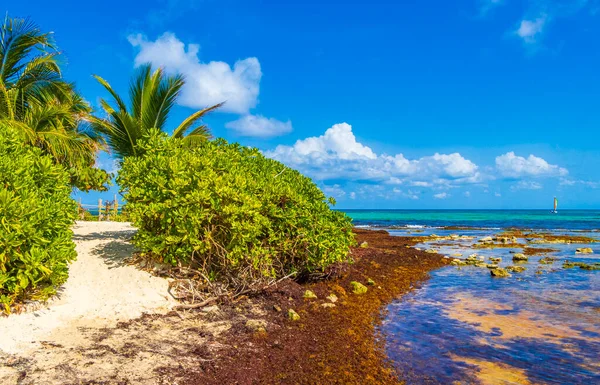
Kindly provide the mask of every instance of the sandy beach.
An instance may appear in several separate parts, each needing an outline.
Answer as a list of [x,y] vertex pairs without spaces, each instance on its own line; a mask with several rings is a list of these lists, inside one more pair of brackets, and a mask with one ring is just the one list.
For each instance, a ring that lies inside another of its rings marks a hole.
[[[175,303],[167,293],[168,281],[124,263],[134,250],[127,241],[135,230],[126,223],[80,222],[74,228],[78,259],[71,267],[69,279],[57,296],[37,310],[0,318],[0,384],[213,384],[348,383],[397,384],[399,378],[387,363],[374,329],[380,318],[383,305],[412,289],[417,282],[426,278],[429,271],[443,265],[445,261],[439,256],[407,248],[415,242],[408,238],[391,237],[384,232],[358,231],[360,242],[368,241],[369,247],[352,249],[356,264],[339,266],[330,279],[302,284],[286,280],[262,293],[199,309],[179,312],[169,311]],[[364,281],[369,277],[378,284],[363,295],[352,294],[351,281]],[[287,311],[292,307],[302,318],[298,321],[289,321]],[[308,300],[303,296],[307,289],[316,293],[318,299]],[[339,299],[334,303],[325,298],[334,292]]]
[[[73,349],[92,344],[88,330],[114,327],[117,323],[138,317],[144,313],[163,314],[169,311],[175,302],[168,293],[168,281],[126,264],[126,259],[132,255],[133,249],[128,240],[136,230],[127,223],[107,222],[77,222],[73,228],[78,258],[70,267],[70,275],[68,281],[59,290],[59,294],[45,304],[36,305],[37,310],[0,318],[0,356],[9,357],[14,361],[24,357],[36,359],[40,358],[40,364],[51,365],[54,358],[60,361],[60,357],[39,357],[46,346],[61,346],[67,349]],[[0,366],[0,382],[4,384],[11,383],[18,374],[18,370]]]

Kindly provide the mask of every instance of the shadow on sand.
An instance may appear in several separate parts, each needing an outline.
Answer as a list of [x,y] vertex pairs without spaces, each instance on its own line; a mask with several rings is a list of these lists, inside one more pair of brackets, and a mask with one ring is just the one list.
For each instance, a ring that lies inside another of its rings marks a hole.
[[93,249],[91,251],[92,254],[97,255],[102,258],[105,263],[111,268],[119,267],[128,265],[131,258],[135,250],[134,246],[130,243],[131,237],[135,234],[135,230],[123,230],[121,231],[115,231],[95,232],[83,235],[74,235],[73,238],[76,241],[100,241],[101,243]]

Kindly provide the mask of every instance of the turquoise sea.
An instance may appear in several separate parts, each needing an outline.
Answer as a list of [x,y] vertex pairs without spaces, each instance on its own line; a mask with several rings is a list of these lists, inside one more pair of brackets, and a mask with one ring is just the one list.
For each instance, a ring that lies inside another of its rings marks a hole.
[[558,214],[554,214],[547,210],[342,210],[352,218],[355,225],[360,226],[395,227],[404,227],[408,228],[429,227],[437,228],[448,227],[466,227],[496,229],[511,227],[537,229],[596,230],[600,230],[600,210],[559,210]]
[[[429,279],[421,283],[409,294],[395,301],[385,309],[379,331],[385,342],[386,353],[408,384],[600,384],[600,270],[563,267],[564,261],[579,262],[600,268],[600,210],[563,210],[556,214],[541,210],[347,210],[356,226],[387,229],[392,235],[423,236],[423,242],[415,247],[434,250],[450,259],[473,255],[485,262],[482,267],[470,266],[448,266],[432,272]],[[532,248],[546,248],[544,252],[529,256],[528,262],[513,262],[514,253],[523,253],[523,247],[480,248],[482,238],[495,235],[506,228],[528,229],[524,233],[546,233],[592,237],[598,242],[556,244],[531,237],[519,238],[518,242]],[[493,278],[486,264],[491,264],[493,258],[502,258],[498,265],[503,268],[517,264],[526,270],[504,278]],[[428,237],[433,234],[441,237],[455,235],[469,237],[458,239]],[[577,248],[592,248],[591,254],[578,253]]]

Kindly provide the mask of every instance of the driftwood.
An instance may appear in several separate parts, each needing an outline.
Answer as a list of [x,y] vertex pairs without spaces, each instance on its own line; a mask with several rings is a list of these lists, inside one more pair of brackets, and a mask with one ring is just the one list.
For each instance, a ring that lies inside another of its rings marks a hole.
[[[185,310],[201,308],[225,298],[228,298],[232,300],[241,296],[251,293],[258,293],[263,291],[279,283],[284,280],[297,274],[294,272],[283,277],[259,288],[251,288],[243,289],[236,293],[225,293],[215,296],[213,296],[196,303],[184,304],[177,305],[173,307],[173,310]],[[172,287],[179,281],[174,281],[169,284],[168,292],[174,299],[179,300],[186,297],[178,296],[174,295],[171,291]]]

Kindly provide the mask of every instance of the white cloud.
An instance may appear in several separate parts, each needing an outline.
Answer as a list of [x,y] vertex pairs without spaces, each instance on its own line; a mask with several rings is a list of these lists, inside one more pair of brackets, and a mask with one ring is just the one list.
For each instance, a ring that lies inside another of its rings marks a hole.
[[225,124],[226,127],[234,130],[240,135],[244,136],[263,137],[263,138],[283,135],[292,131],[292,126],[291,121],[283,122],[273,118],[267,118],[261,115],[253,115],[249,114],[241,117],[239,119]]
[[536,43],[538,36],[542,33],[548,19],[546,14],[544,14],[539,17],[533,20],[522,20],[518,28],[515,32],[525,43],[529,44]]
[[568,174],[568,170],[559,166],[550,164],[542,158],[531,155],[527,158],[515,155],[515,152],[509,152],[496,158],[496,167],[502,176],[510,178],[531,177],[554,177],[565,176]]
[[94,167],[102,169],[109,173],[111,173],[115,175],[119,172],[121,167],[120,162],[116,159],[110,158],[100,155],[98,155],[95,160]]
[[538,190],[543,188],[543,187],[540,183],[533,181],[521,181],[516,184],[510,187],[512,191],[523,190]]
[[151,41],[141,34],[131,35],[127,38],[131,44],[140,50],[135,58],[135,66],[147,63],[162,67],[169,73],[182,73],[186,79],[186,84],[183,89],[178,103],[193,108],[201,108],[223,102],[227,102],[220,111],[245,114],[258,103],[259,88],[262,75],[260,63],[257,58],[252,57],[236,61],[232,68],[228,63],[220,61],[213,61],[206,63],[201,62],[198,57],[200,47],[196,44],[188,44],[187,46],[172,33],[166,32],[155,41]]
[[432,183],[421,181],[414,181],[410,183],[412,185],[410,186],[421,187],[431,187],[432,185]]
[[583,180],[573,180],[565,178],[561,179],[559,184],[562,186],[569,186],[582,185],[593,189],[600,188],[600,182],[587,181]]
[[495,197],[501,197],[502,195],[500,193],[496,192],[494,194]]
[[281,145],[270,151],[266,151],[264,155],[278,160],[318,180],[325,180],[346,179],[358,181],[371,181],[399,185],[409,180],[413,186],[425,187],[440,186],[448,186],[477,183],[481,182],[482,178],[477,165],[457,153],[449,154],[436,154],[412,160],[408,159],[402,154],[390,155],[382,154],[378,155],[369,147],[357,141],[350,125],[346,123],[340,123],[329,128],[323,135],[299,140],[292,146]]
[[346,193],[341,187],[339,184],[335,184],[331,186],[323,186],[322,190],[327,196],[331,196],[335,198],[339,198],[343,197],[347,194]]
[[407,198],[413,200],[419,200],[419,197],[417,193],[409,189],[408,191],[404,191],[400,189],[396,188],[395,187],[392,191],[396,194],[404,198]]
[[355,192],[351,192],[349,196],[351,200],[352,198],[352,200],[356,199],[356,194]]
[[450,195],[445,192],[440,193],[436,194],[434,196],[435,199],[446,199],[450,197]]
[[471,195],[470,191],[466,191],[464,194],[465,197],[469,198]]

